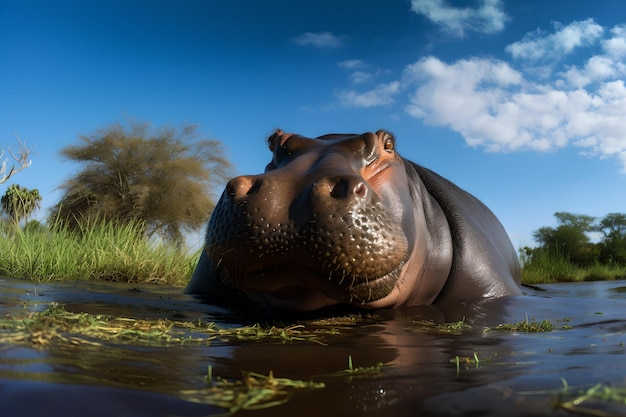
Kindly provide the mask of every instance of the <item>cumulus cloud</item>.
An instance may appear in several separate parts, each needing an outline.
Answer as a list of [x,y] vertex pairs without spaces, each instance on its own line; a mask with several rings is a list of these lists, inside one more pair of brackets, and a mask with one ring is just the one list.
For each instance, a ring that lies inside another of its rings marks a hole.
[[[550,151],[570,145],[579,147],[582,153],[603,157],[615,157],[622,163],[622,171],[626,172],[626,104],[626,89],[623,78],[626,74],[625,54],[620,46],[626,38],[626,31],[614,27],[609,38],[602,40],[602,52],[591,56],[580,66],[571,66],[565,71],[558,72],[552,80],[541,82],[534,81],[531,73],[525,73],[500,60],[473,58],[447,63],[433,57],[424,58],[404,69],[405,87],[410,89],[409,103],[405,109],[407,113],[432,125],[446,126],[460,133],[470,145],[483,147],[491,151],[508,151],[523,150]],[[570,37],[570,42],[559,42],[564,53],[584,44],[584,37]],[[534,40],[537,45],[552,45],[542,49],[546,50],[556,45],[553,34]],[[531,62],[536,56],[525,55]],[[595,34],[603,31],[594,29]]]
[[626,25],[619,25],[611,29],[611,37],[608,39],[602,41],[602,46],[604,51],[609,55],[616,57],[622,57],[626,56]]
[[552,34],[545,36],[543,32],[539,30],[528,34],[520,41],[508,45],[505,49],[508,52],[516,59],[523,59],[535,61],[547,58],[555,59],[573,52],[575,48],[591,45],[599,39],[603,34],[604,28],[596,23],[591,19],[587,19],[583,21],[576,21],[566,26],[562,26],[558,21],[553,24],[556,31]]
[[315,33],[311,32],[307,32],[298,36],[297,36],[292,39],[295,44],[302,46],[312,46],[320,48],[336,48],[340,47],[344,45],[344,38],[336,35],[331,32],[319,32]]
[[380,84],[371,90],[360,93],[353,90],[345,90],[337,91],[335,94],[341,104],[348,107],[368,107],[383,106],[393,104],[395,100],[394,98],[400,91],[400,81],[392,81],[394,82]]
[[[543,152],[552,151],[569,146],[578,147],[582,153],[602,158],[614,158],[621,163],[622,172],[626,172],[626,26],[616,26],[610,29],[604,28],[589,20],[564,26],[556,25],[553,33],[527,35],[519,42],[509,45],[506,50],[516,58],[508,62],[500,59],[472,57],[451,62],[446,62],[434,56],[425,57],[405,67],[398,81],[379,85],[370,91],[358,92],[351,90],[335,93],[344,106],[374,107],[399,103],[409,115],[433,126],[444,126],[461,134],[469,145],[497,152],[528,150]],[[578,65],[568,65],[553,61],[550,78],[537,77],[533,67],[545,55],[552,53],[568,54],[580,47],[592,44],[593,48],[586,49],[587,57]]]
[[423,15],[434,23],[441,26],[446,31],[462,38],[467,31],[474,31],[484,33],[495,33],[503,30],[505,23],[508,19],[500,0],[479,0],[477,7],[473,8],[469,7],[457,7],[451,6],[444,0],[411,0],[411,10],[418,14]]

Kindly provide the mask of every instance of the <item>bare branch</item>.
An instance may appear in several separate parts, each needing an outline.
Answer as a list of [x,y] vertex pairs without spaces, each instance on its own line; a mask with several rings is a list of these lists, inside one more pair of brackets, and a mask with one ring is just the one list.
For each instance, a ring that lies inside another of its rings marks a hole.
[[[0,184],[5,182],[13,175],[26,168],[30,166],[33,161],[29,159],[30,151],[26,146],[25,141],[21,140],[17,133],[15,133],[16,138],[19,145],[19,150],[16,154],[9,148],[8,152],[11,156],[17,163],[17,169],[15,164],[12,165],[8,173],[9,174],[5,174],[7,166],[7,160],[3,161],[0,167]],[[4,155],[4,150],[0,150],[0,160]]]

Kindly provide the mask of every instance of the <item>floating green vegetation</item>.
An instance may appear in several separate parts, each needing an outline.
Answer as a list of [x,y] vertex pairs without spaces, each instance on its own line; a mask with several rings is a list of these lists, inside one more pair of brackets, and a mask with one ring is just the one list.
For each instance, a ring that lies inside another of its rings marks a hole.
[[[181,391],[180,394],[182,398],[188,401],[205,404],[209,404],[224,408],[228,410],[227,416],[242,410],[256,410],[273,407],[286,403],[290,398],[294,390],[301,389],[323,389],[326,385],[322,382],[295,380],[287,378],[276,378],[271,370],[268,376],[252,372],[244,371],[241,379],[232,381],[219,377],[214,377],[210,365],[207,374],[207,388]],[[354,367],[351,354],[348,358],[348,368],[344,370],[335,372],[327,376],[368,376],[377,374],[381,372],[383,364],[379,363],[369,367]]]
[[566,380],[562,378],[564,388],[561,396],[569,399],[559,398],[555,406],[572,412],[589,416],[600,417],[614,417],[623,416],[626,410],[622,410],[619,414],[598,409],[602,403],[614,403],[626,406],[626,387],[613,387],[602,383],[598,383],[589,388],[578,391],[572,394]]
[[317,326],[348,327],[357,325],[374,324],[379,323],[382,319],[381,317],[375,314],[368,314],[354,313],[356,314],[351,314],[327,317],[305,321],[307,325]]
[[[524,332],[527,333],[550,332],[556,330],[566,330],[571,329],[571,326],[564,324],[561,326],[556,326],[552,321],[544,319],[545,320],[537,321],[534,317],[530,320],[526,315],[526,319],[516,323],[504,324],[500,324],[494,327],[485,328],[485,332],[490,331]],[[567,319],[563,319],[562,322],[567,322]]]
[[419,321],[415,320],[413,321],[412,325],[407,328],[410,331],[418,333],[450,334],[458,335],[472,328],[471,327],[464,319],[456,322],[440,323],[438,324],[430,320]]
[[348,367],[347,369],[335,372],[331,375],[337,376],[341,376],[345,375],[352,376],[364,376],[376,374],[380,373],[384,364],[380,362],[373,366],[365,367],[354,367],[352,357],[353,356],[349,355],[348,360]]
[[48,309],[42,312],[34,312],[23,318],[9,316],[0,320],[0,343],[11,344],[26,344],[41,348],[53,343],[60,343],[100,345],[104,342],[126,343],[144,345],[165,345],[195,343],[208,343],[216,338],[222,341],[255,341],[268,340],[286,343],[301,341],[323,344],[323,336],[338,333],[336,328],[320,328],[310,329],[301,324],[290,325],[281,327],[258,324],[233,328],[221,328],[212,322],[188,322],[163,319],[140,320],[131,318],[68,312],[62,304],[51,303]]
[[319,382],[295,380],[284,378],[276,378],[270,370],[268,376],[252,372],[242,372],[241,380],[230,381],[220,377],[214,378],[210,366],[207,377],[207,389],[187,390],[181,392],[182,398],[193,402],[213,405],[227,409],[229,416],[241,410],[256,410],[273,407],[286,403],[295,389],[321,389],[325,387],[324,383]]
[[473,357],[455,356],[455,358],[450,360],[450,362],[456,365],[456,376],[458,377],[460,374],[461,364],[470,365],[474,365],[478,369],[481,361],[478,356],[477,352],[473,352]]
[[626,415],[626,409],[620,406],[626,406],[626,387],[612,387],[611,385],[603,383],[597,383],[591,387],[579,388],[574,388],[563,378],[561,378],[562,388],[555,390],[542,390],[515,393],[523,397],[530,396],[540,396],[551,395],[554,399],[554,408],[560,408],[581,415],[596,417],[621,417]]

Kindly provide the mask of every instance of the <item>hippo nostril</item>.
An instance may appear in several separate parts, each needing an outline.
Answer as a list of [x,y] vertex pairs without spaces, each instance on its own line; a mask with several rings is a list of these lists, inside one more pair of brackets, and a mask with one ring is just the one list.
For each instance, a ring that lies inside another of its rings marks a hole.
[[231,179],[226,187],[226,193],[230,196],[235,198],[239,198],[253,194],[259,190],[261,186],[261,181],[257,177],[251,176],[242,176]]
[[361,182],[360,182],[354,187],[353,191],[353,195],[354,194],[357,196],[362,198],[363,197],[366,195],[366,189],[365,185]]
[[246,194],[247,195],[251,195],[255,193],[260,189],[261,185],[261,181],[255,178],[254,178]]
[[367,188],[364,184],[360,179],[348,178],[339,178],[335,183],[330,192],[331,197],[336,198],[344,198],[348,197],[352,195],[362,198],[367,194]]
[[330,193],[331,197],[336,198],[342,198],[346,196],[347,192],[347,181],[343,179],[342,179],[338,181],[337,181],[332,188]]

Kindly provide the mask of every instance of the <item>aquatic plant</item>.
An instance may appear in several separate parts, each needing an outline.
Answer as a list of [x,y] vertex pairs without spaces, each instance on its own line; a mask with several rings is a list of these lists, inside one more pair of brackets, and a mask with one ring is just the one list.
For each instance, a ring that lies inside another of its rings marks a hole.
[[600,382],[594,384],[590,386],[586,384],[577,388],[570,386],[566,379],[561,377],[562,388],[556,389],[529,391],[519,391],[514,394],[522,398],[534,396],[544,396],[548,395],[552,396],[554,409],[563,409],[576,414],[581,415],[595,417],[620,417],[626,415],[626,409],[620,406],[626,406],[626,387],[614,387],[609,384]]
[[436,323],[431,320],[414,320],[411,326],[407,327],[407,330],[417,333],[446,334],[452,334],[457,335],[461,334],[465,331],[470,330],[472,327],[463,320],[454,322]]
[[468,364],[474,364],[476,369],[478,369],[481,361],[480,360],[478,356],[477,352],[473,352],[473,357],[457,356],[459,355],[455,356],[455,358],[450,360],[450,362],[455,364],[456,366],[456,376],[459,377],[460,373],[460,371],[461,363]]
[[384,364],[380,362],[375,365],[367,367],[354,367],[352,357],[350,354],[348,357],[348,368],[344,370],[338,371],[331,374],[331,375],[338,376],[348,375],[351,376],[360,376],[376,374],[380,373]]
[[164,345],[198,343],[208,343],[216,339],[225,342],[233,340],[252,341],[271,340],[283,343],[304,342],[323,344],[323,336],[339,333],[334,327],[322,328],[308,328],[301,324],[281,326],[259,324],[229,328],[222,328],[213,322],[189,322],[164,319],[148,319],[142,320],[130,318],[86,313],[77,313],[66,311],[63,305],[56,303],[51,303],[48,309],[41,312],[33,312],[24,317],[7,317],[0,320],[0,343],[25,344],[38,348],[42,348],[51,344],[69,343],[75,345],[81,344],[100,345],[106,342],[113,343],[126,343],[144,345]]
[[214,378],[212,374],[212,368],[208,367],[207,387],[203,389],[185,390],[180,392],[181,397],[192,402],[214,405],[228,410],[228,416],[242,410],[256,410],[273,407],[286,403],[289,399],[292,391],[296,389],[324,389],[326,384],[319,382],[295,380],[287,378],[276,378],[271,370],[268,376],[252,372],[244,371],[240,380],[234,380],[230,381],[220,377]]
[[598,383],[588,388],[580,390],[574,393],[570,393],[570,389],[566,380],[561,378],[564,387],[562,392],[556,402],[555,407],[564,409],[579,414],[595,417],[612,417],[623,416],[623,413],[618,414],[605,411],[598,408],[594,408],[594,404],[588,404],[594,402],[596,407],[599,403],[613,403],[622,405],[626,405],[626,387],[614,387],[602,383]]
[[[485,328],[484,332],[493,331],[522,332],[526,333],[547,332],[555,330],[567,330],[571,328],[569,325],[565,324],[559,327],[555,327],[555,325],[552,321],[544,319],[545,320],[538,321],[533,317],[530,321],[527,314],[525,320],[515,323],[501,323],[494,327]],[[568,322],[567,318],[559,321]]]

